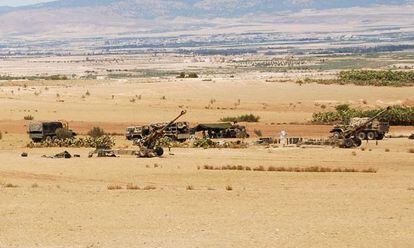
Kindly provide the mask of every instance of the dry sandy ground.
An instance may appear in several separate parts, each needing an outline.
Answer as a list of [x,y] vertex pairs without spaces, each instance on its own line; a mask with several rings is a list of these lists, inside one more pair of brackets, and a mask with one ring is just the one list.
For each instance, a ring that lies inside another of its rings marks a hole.
[[[356,157],[351,150],[324,148],[273,148],[255,147],[239,150],[172,149],[173,154],[159,159],[141,159],[126,157],[106,159],[86,158],[87,149],[68,149],[73,153],[80,153],[81,158],[63,160],[40,158],[44,154],[54,154],[62,149],[45,149],[29,150],[29,158],[18,157],[26,149],[0,150],[0,182],[4,183],[0,188],[0,247],[336,247],[413,247],[414,240],[414,154],[408,153],[406,148],[413,147],[413,142],[406,139],[385,140],[378,147],[373,143],[368,144],[366,151],[356,150]],[[297,173],[197,170],[204,165],[285,166],[320,166],[365,169],[371,167],[379,170],[376,174],[349,173]],[[156,186],[155,190],[149,191],[124,189],[129,182],[141,187]],[[122,186],[122,190],[109,191],[106,186],[115,184]],[[234,188],[231,192],[224,188],[229,185]],[[17,188],[4,187],[9,183]],[[186,190],[190,184],[195,190]],[[390,148],[391,152],[384,152],[385,148]]]
[[[414,247],[414,154],[407,151],[414,146],[413,141],[406,139],[386,139],[377,145],[373,142],[365,145],[365,151],[337,149],[327,147],[305,148],[269,148],[254,146],[247,149],[173,149],[172,153],[156,159],[139,159],[127,156],[105,159],[87,158],[88,149],[68,149],[72,153],[80,154],[81,158],[62,160],[41,158],[43,154],[52,155],[64,149],[26,149],[25,121],[22,116],[33,115],[38,120],[66,119],[71,122],[73,129],[84,132],[93,125],[99,125],[112,132],[121,132],[128,124],[170,120],[183,108],[189,110],[184,120],[192,122],[214,122],[224,116],[252,113],[262,116],[261,123],[249,126],[249,130],[260,129],[270,136],[276,136],[281,129],[285,129],[292,135],[327,137],[328,126],[290,125],[282,123],[303,123],[309,121],[312,113],[321,109],[319,105],[324,104],[329,108],[340,102],[347,102],[364,107],[379,106],[413,100],[413,88],[387,88],[347,86],[299,85],[292,83],[268,83],[258,80],[217,79],[213,82],[171,80],[106,81],[102,82],[70,82],[63,86],[31,84],[26,88],[19,86],[0,86],[0,130],[4,133],[0,145],[0,247],[277,247]],[[225,165],[306,167],[319,166],[363,169],[372,168],[378,169],[378,173],[292,173],[248,171],[208,171],[196,168],[203,165],[221,166]],[[152,191],[124,189],[128,183],[133,183],[141,187],[156,186]],[[414,133],[413,127],[392,128],[394,134]],[[107,189],[108,185],[121,185],[123,189],[112,191]],[[122,137],[118,137],[118,147],[129,145]],[[29,158],[20,158],[20,152],[29,151]],[[216,100],[211,109],[205,109],[212,99]],[[131,102],[135,95],[142,95],[142,99]],[[229,185],[233,187],[230,192],[224,188]],[[88,90],[91,95],[81,98]],[[195,190],[186,190],[190,184]]]

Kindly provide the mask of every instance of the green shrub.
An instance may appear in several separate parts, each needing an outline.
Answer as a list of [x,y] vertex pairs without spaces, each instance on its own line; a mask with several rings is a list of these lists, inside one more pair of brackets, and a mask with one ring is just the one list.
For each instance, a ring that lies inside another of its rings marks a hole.
[[247,115],[243,115],[235,117],[227,117],[221,118],[221,120],[219,121],[226,122],[259,122],[260,118],[260,116],[256,116],[252,114],[245,114]]
[[89,136],[96,139],[97,138],[104,136],[106,134],[104,130],[102,128],[98,127],[94,127],[89,131],[87,132],[88,136]]
[[381,70],[352,70],[350,71],[344,71],[340,72],[339,76],[339,80],[343,83],[350,83],[358,85],[364,85],[387,86],[406,86],[414,84],[414,71],[403,71]]

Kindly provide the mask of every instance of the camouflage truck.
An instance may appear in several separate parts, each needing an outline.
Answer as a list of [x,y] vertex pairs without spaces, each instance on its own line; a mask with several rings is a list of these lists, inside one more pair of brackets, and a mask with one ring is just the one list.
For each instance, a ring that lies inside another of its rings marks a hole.
[[[361,140],[381,140],[384,138],[385,134],[389,132],[389,128],[390,126],[388,122],[381,122],[377,120],[373,120],[375,121],[370,122],[366,127],[358,132],[356,136]],[[338,125],[334,126],[330,133],[332,133],[334,137],[339,137],[345,132],[350,129],[354,128],[369,120],[371,118],[365,117],[367,118],[352,118],[349,123],[348,125]]]
[[166,126],[167,126],[163,133],[163,137],[168,137],[172,140],[176,141],[183,142],[190,138],[190,130],[188,122],[178,122],[168,126],[167,127],[168,123],[157,123],[149,125],[129,127],[126,130],[126,135],[125,135],[128,140],[138,140],[142,139],[147,136],[155,130],[161,129]]
[[41,142],[45,140],[49,137],[52,139],[56,138],[58,129],[65,129],[68,131],[69,135],[73,137],[77,134],[68,128],[68,124],[60,121],[55,121],[57,122],[35,122],[29,123],[28,130],[29,137],[36,143]]
[[210,123],[208,124],[200,124],[195,127],[192,129],[192,133],[201,132],[202,132],[204,137],[212,139],[223,138],[249,138],[249,135],[246,130],[245,126],[237,125],[239,124],[225,123]]

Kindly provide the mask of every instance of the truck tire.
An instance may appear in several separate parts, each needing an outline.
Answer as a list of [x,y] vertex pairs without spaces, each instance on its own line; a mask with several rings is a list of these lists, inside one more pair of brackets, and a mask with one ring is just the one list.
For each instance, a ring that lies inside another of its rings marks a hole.
[[377,138],[377,140],[383,140],[385,135],[383,134],[385,133],[378,133]]
[[366,133],[362,132],[361,132],[357,134],[357,137],[361,140],[365,140],[367,137]]
[[374,132],[371,131],[367,133],[367,139],[370,140],[374,140],[376,136]]

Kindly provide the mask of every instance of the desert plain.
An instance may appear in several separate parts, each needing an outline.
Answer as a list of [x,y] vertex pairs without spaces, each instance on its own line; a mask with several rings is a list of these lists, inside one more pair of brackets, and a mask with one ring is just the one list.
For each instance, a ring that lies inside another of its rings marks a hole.
[[[217,75],[190,79],[171,77],[115,78],[52,81],[42,80],[23,80],[7,81],[0,84],[0,129],[2,136],[0,143],[0,247],[293,247],[414,247],[414,166],[413,141],[406,138],[414,131],[412,126],[392,126],[390,133],[384,140],[365,142],[360,149],[342,149],[329,146],[255,146],[254,130],[261,130],[264,137],[277,137],[283,129],[291,136],[320,139],[329,137],[330,125],[316,125],[311,123],[313,113],[344,103],[365,108],[413,103],[414,87],[383,87],[344,85],[298,84],[295,79],[282,74],[240,74],[229,76]],[[25,116],[32,115],[35,121],[50,120],[67,120],[72,129],[82,136],[92,127],[97,126],[114,135],[118,149],[133,149],[132,143],[123,136],[126,126],[166,121],[174,118],[183,109],[188,111],[183,119],[191,124],[217,122],[223,117],[253,113],[261,117],[259,123],[243,123],[252,136],[244,142],[250,143],[249,148],[231,149],[173,148],[160,158],[144,159],[126,155],[115,158],[87,158],[91,148],[26,148],[29,141]],[[345,168],[360,170],[374,169],[377,173],[287,172],[252,170],[206,170],[205,166],[221,166],[306,168],[310,167]],[[46,71],[49,67],[39,68],[20,63],[7,67],[11,62],[1,62],[4,70],[23,67],[22,71],[33,70],[30,74]],[[41,158],[45,155],[52,155],[65,150],[81,158],[61,159]],[[76,68],[63,67],[59,72],[76,71]],[[29,157],[19,156],[26,151]]]

